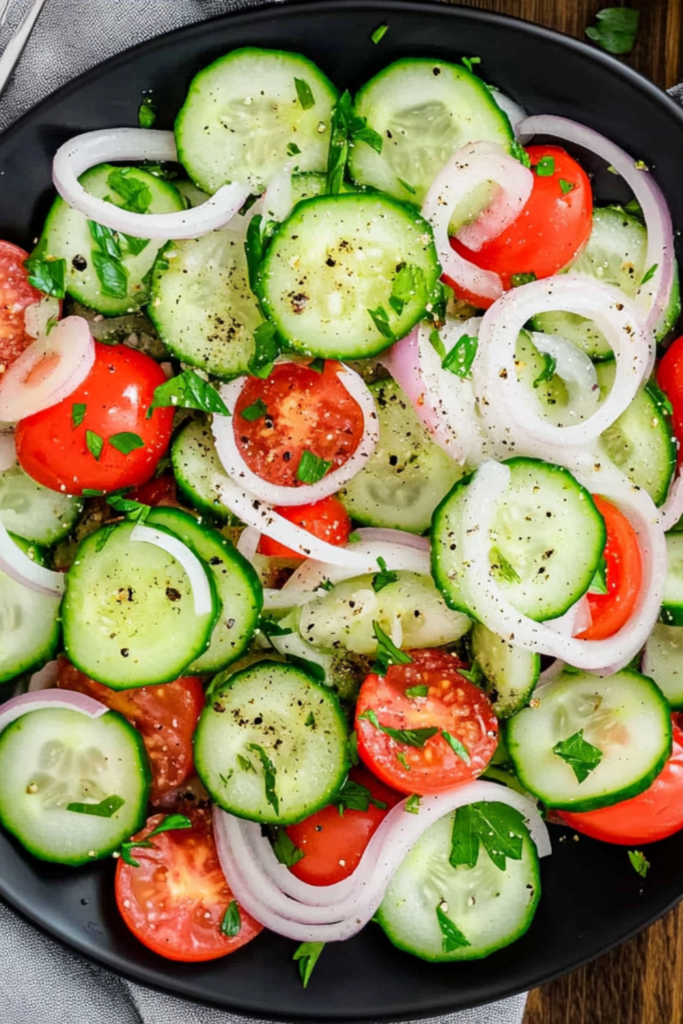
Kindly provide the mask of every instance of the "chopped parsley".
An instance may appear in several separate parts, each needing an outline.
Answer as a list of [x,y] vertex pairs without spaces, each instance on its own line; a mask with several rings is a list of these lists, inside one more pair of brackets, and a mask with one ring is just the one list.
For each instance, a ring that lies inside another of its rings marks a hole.
[[298,99],[301,106],[304,110],[311,109],[315,104],[315,99],[309,84],[306,80],[295,78],[294,82]]
[[428,727],[413,729],[396,729],[381,725],[374,710],[369,709],[358,716],[359,719],[369,721],[373,727],[385,734],[398,743],[418,749],[423,749],[427,741],[440,731],[435,727]]
[[396,758],[403,768],[407,771],[411,771],[411,767],[408,763],[406,759],[405,755],[401,750],[396,753]]
[[248,364],[249,373],[262,379],[267,379],[272,371],[274,363],[281,351],[282,345],[280,337],[276,327],[271,321],[265,320],[254,331],[255,352],[251,357]]
[[345,810],[355,810],[366,812],[371,804],[379,809],[386,809],[388,805],[384,801],[376,799],[368,788],[348,778],[343,787],[333,801],[342,817]]
[[456,949],[470,946],[471,944],[451,920],[439,904],[436,908],[437,921],[442,935],[444,952],[448,953],[452,952]]
[[61,299],[65,298],[66,290],[65,284],[66,278],[66,259],[52,259],[36,256],[32,256],[23,263],[28,272],[28,281],[32,286],[48,295]]
[[399,579],[398,573],[394,571],[389,571],[384,558],[380,556],[377,561],[381,571],[374,576],[372,580],[372,586],[375,593],[378,593],[387,586],[391,584],[396,583]]
[[192,821],[184,815],[176,814],[170,814],[160,824],[143,839],[139,840],[130,840],[123,843],[120,852],[121,859],[128,865],[136,868],[140,866],[139,862],[133,859],[131,855],[132,849],[153,848],[152,838],[164,832],[176,830],[187,829],[192,827]]
[[398,177],[397,179],[399,183],[408,193],[412,195],[416,195],[417,189],[404,180]]
[[110,297],[125,298],[128,293],[128,278],[126,268],[117,260],[100,251],[94,249],[91,253],[92,262],[96,272],[102,294]]
[[124,514],[128,520],[138,523],[144,523],[151,510],[150,506],[120,495],[113,495],[107,498],[107,503],[115,510]]
[[471,73],[473,73],[473,66],[481,63],[481,58],[477,56],[471,57],[462,57],[461,60],[462,65]]
[[193,370],[187,369],[159,386],[154,391],[153,400],[147,411],[148,420],[156,408],[170,407],[195,409],[205,412],[229,416],[230,412],[216,388]]
[[372,42],[376,45],[383,39],[385,35],[388,30],[389,25],[385,23],[378,26],[372,33],[370,37]]
[[149,129],[154,126],[156,119],[156,108],[151,96],[145,96],[141,101],[138,112],[138,121],[141,128]]
[[511,142],[509,147],[511,156],[516,159],[526,167],[531,168],[531,163],[529,155],[522,145],[516,140],[516,139]]
[[223,918],[220,929],[223,934],[229,937],[234,937],[238,935],[241,929],[241,919],[239,907],[237,901],[233,899],[230,903]]
[[111,818],[127,801],[118,795],[113,795],[104,799],[97,803],[72,802],[66,805],[66,811],[105,818]]
[[304,989],[308,986],[312,972],[320,956],[325,945],[323,942],[304,942],[298,947],[293,956],[293,960],[299,963],[299,969]]
[[382,305],[373,310],[368,309],[368,313],[380,334],[387,339],[392,341],[396,339],[389,323],[389,318],[387,313]]
[[642,851],[636,851],[628,850],[628,856],[631,864],[634,869],[642,878],[646,878],[648,872],[651,865]]
[[386,675],[389,666],[393,664],[409,664],[414,661],[410,656],[396,647],[390,638],[382,629],[376,621],[373,621],[373,629],[377,642],[376,662],[373,666],[372,671],[379,675]]
[[146,214],[152,202],[152,193],[148,185],[135,177],[133,168],[114,169],[107,178],[107,184],[123,201],[123,209],[133,213]]
[[519,272],[511,275],[511,283],[513,287],[519,287],[533,282],[537,280],[537,275],[533,272]]
[[278,861],[282,864],[289,868],[293,866],[301,860],[305,856],[304,851],[299,848],[289,836],[285,828],[277,828],[275,837],[273,843],[273,850]]
[[522,580],[512,565],[505,557],[498,548],[492,548],[490,554],[491,571],[501,579],[509,583],[520,583]]
[[287,652],[287,658],[289,662],[299,668],[307,675],[319,682],[325,682],[326,674],[324,666],[319,663],[291,653]]
[[405,813],[418,814],[419,812],[421,802],[421,798],[418,794],[413,794],[407,798],[404,808]]
[[560,188],[563,195],[566,195],[576,188],[575,184],[563,178],[560,178],[559,181]]
[[279,798],[275,789],[276,781],[276,768],[272,761],[263,747],[258,744],[253,743],[249,743],[246,748],[256,753],[260,760],[263,771],[265,788],[265,794],[267,802],[272,806],[276,814],[279,814]]
[[553,748],[553,752],[571,767],[580,785],[600,763],[604,753],[584,739],[584,729],[581,730],[564,740],[557,743]]
[[648,282],[653,278],[658,268],[658,264],[655,263],[647,270],[643,277],[641,281],[641,287]]
[[450,733],[444,730],[442,733],[443,738],[448,744],[456,755],[464,762],[469,765],[471,762],[471,758],[466,748],[460,740],[459,740]]
[[301,150],[297,144],[293,142],[290,142],[287,147],[286,151],[288,156],[293,156],[301,154]]
[[136,450],[145,447],[145,443],[138,434],[131,432],[122,432],[110,436],[108,439],[109,444],[122,454],[127,455]]
[[544,367],[536,378],[533,383],[533,387],[536,388],[545,382],[550,381],[555,374],[557,365],[556,358],[549,353],[545,352],[541,353],[544,363]]
[[622,7],[611,7],[600,10],[596,16],[596,24],[585,29],[586,35],[603,49],[612,54],[621,55],[630,53],[633,48],[638,29],[640,14],[638,10]]
[[453,867],[464,865],[471,868],[477,864],[481,845],[497,869],[505,870],[507,858],[517,861],[522,858],[524,839],[528,834],[523,815],[508,804],[500,802],[476,802],[457,809],[453,825],[451,845],[450,862]]
[[96,433],[90,430],[86,430],[86,445],[89,451],[98,462],[100,458],[105,444],[104,439]]
[[242,410],[241,417],[248,422],[254,422],[267,416],[268,411],[264,401],[259,397],[249,406]]
[[477,353],[478,345],[478,338],[464,334],[455,344],[451,350],[442,360],[442,368],[465,380],[471,376],[471,368]]
[[72,403],[72,426],[75,428],[79,426],[83,423],[87,409],[87,405],[84,403]]
[[533,168],[538,177],[551,177],[555,172],[555,160],[553,156],[545,155],[540,160]]
[[350,93],[347,89],[339,98],[332,112],[330,141],[328,153],[327,174],[327,194],[338,194],[341,190],[349,154],[350,146],[362,142],[368,145],[378,153],[382,152],[383,140],[380,134],[367,125],[367,119],[355,114]]
[[429,687],[426,685],[417,685],[417,686],[406,689],[405,694],[407,697],[412,698],[427,697],[429,692]]
[[323,479],[333,464],[331,461],[327,461],[315,455],[307,449],[304,449],[297,471],[297,479],[304,484],[313,484]]
[[405,306],[417,294],[424,291],[424,273],[420,267],[412,264],[406,264],[401,267],[394,280],[392,288],[392,293],[388,301],[397,316],[401,315]]

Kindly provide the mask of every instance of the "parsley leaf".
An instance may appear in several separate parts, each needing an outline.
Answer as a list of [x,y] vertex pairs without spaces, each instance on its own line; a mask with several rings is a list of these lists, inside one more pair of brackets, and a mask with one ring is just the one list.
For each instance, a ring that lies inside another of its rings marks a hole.
[[87,405],[84,403],[72,403],[72,426],[75,428],[79,426],[83,423],[87,409]]
[[537,280],[537,275],[533,272],[519,272],[511,275],[511,283],[513,287],[519,287]]
[[473,65],[481,63],[481,57],[474,56],[470,58],[466,57],[462,57],[461,60],[462,65],[471,73],[473,73]]
[[381,725],[374,710],[369,709],[358,716],[359,719],[368,721],[377,729],[385,734],[398,743],[418,749],[423,749],[427,741],[440,731],[435,727],[428,727],[413,729],[396,729]]
[[187,369],[159,386],[154,391],[153,400],[147,411],[147,418],[150,418],[155,408],[171,407],[196,409],[208,413],[215,413],[226,416],[231,415],[218,391],[193,370]]
[[496,547],[490,550],[491,571],[504,581],[510,583],[520,583],[522,580],[512,565]]
[[286,657],[290,663],[300,668],[307,675],[319,682],[325,682],[326,674],[324,666],[319,663],[288,652]]
[[624,205],[624,211],[632,216],[636,217],[643,220],[643,211],[641,205],[636,199],[633,199]]
[[24,264],[28,272],[28,281],[32,286],[48,295],[61,299],[65,297],[66,259],[49,259],[31,256]]
[[273,807],[276,814],[279,814],[279,798],[276,792],[275,786],[276,780],[276,768],[269,756],[262,746],[254,743],[249,743],[246,748],[257,754],[261,762],[264,777],[266,801]]
[[114,523],[109,523],[100,528],[97,532],[97,537],[95,547],[97,553],[100,553],[106,545],[111,535],[115,530],[118,524]]
[[471,368],[477,353],[478,345],[478,338],[464,334],[456,343],[448,354],[442,360],[442,367],[463,379],[468,379],[471,375]]
[[360,532],[354,531],[349,536],[349,543],[359,543],[362,539]]
[[259,397],[249,406],[242,410],[241,417],[248,422],[254,422],[268,415],[267,407],[262,399]]
[[325,945],[323,942],[304,942],[298,947],[293,956],[293,960],[299,962],[299,969],[304,988],[307,987],[313,970],[320,956]]
[[404,810],[406,813],[418,814],[421,802],[421,797],[416,794],[412,794],[405,803]]
[[256,774],[256,769],[251,761],[247,758],[238,753],[236,756],[236,761],[238,766],[242,771],[251,772]]
[[286,151],[288,156],[293,156],[298,155],[302,152],[300,148],[295,142],[290,142],[287,147]]
[[389,318],[384,307],[380,306],[373,310],[368,309],[368,313],[380,334],[387,339],[392,341],[396,339],[389,323]]
[[223,934],[229,937],[234,937],[238,935],[241,929],[241,917],[239,907],[237,901],[233,899],[229,905],[223,918],[220,929]]
[[247,229],[245,244],[245,253],[247,262],[249,282],[251,290],[255,292],[259,271],[272,237],[272,230],[267,222],[265,222],[261,214],[252,217]]
[[406,759],[405,755],[401,750],[396,753],[396,758],[404,769],[407,771],[411,771],[411,767],[408,763]]
[[526,167],[530,169],[531,163],[529,155],[521,144],[515,139],[510,144],[509,148],[511,156],[516,159]]
[[192,821],[184,815],[176,814],[170,814],[160,824],[143,839],[139,840],[130,840],[123,843],[120,851],[121,859],[128,865],[136,868],[140,866],[139,862],[132,858],[131,853],[132,849],[153,848],[152,838],[164,832],[183,829],[187,829],[192,827]]
[[128,293],[127,271],[120,262],[97,250],[92,250],[91,257],[101,289],[103,295],[119,298],[125,298]]
[[468,765],[471,763],[471,758],[465,746],[455,737],[450,733],[444,730],[441,734],[456,755]]
[[453,867],[463,866],[474,867],[478,861],[480,846],[483,846],[492,862],[498,869],[505,870],[507,858],[518,861],[522,858],[524,837],[528,834],[523,815],[519,811],[505,803],[491,802],[478,802],[458,808],[453,825],[450,862]]
[[407,192],[412,195],[416,195],[417,189],[401,178],[397,178],[398,181]]
[[360,762],[358,751],[358,736],[356,730],[353,730],[350,735],[348,741],[349,758],[353,766],[358,766]]
[[618,55],[628,54],[633,48],[638,28],[640,14],[638,10],[621,7],[612,7],[600,10],[596,16],[597,24],[589,27],[585,30],[587,36],[607,52]]
[[442,366],[447,354],[445,347],[437,329],[432,329],[429,337],[430,343],[439,356],[442,361]]
[[566,195],[576,188],[575,184],[563,178],[559,178],[559,183],[562,195]]
[[315,105],[315,100],[311,88],[306,80],[295,78],[294,81],[298,99],[301,106],[305,111],[311,108]]
[[424,290],[424,273],[420,267],[412,264],[406,264],[401,267],[394,280],[392,288],[392,293],[388,301],[397,316],[401,315],[406,304],[408,304],[415,295]]
[[428,697],[429,687],[426,685],[417,685],[417,686],[406,689],[405,695],[411,699],[421,697]]
[[117,233],[111,229],[96,222],[88,220],[89,233],[102,252],[111,259],[117,262],[121,262],[122,254]]
[[72,802],[66,805],[66,810],[71,812],[106,818],[111,818],[126,802],[123,798],[118,795],[112,795],[97,803]]
[[108,175],[107,184],[120,198],[124,200],[123,209],[132,212],[143,214],[147,212],[152,202],[152,194],[148,185],[131,175],[132,168],[116,169]]
[[589,593],[603,594],[607,594],[608,590],[606,576],[607,567],[605,558],[603,553],[589,588]]
[[99,460],[105,443],[102,437],[90,430],[86,430],[86,445],[89,451],[98,462]]
[[150,506],[132,499],[126,498],[120,495],[113,495],[107,499],[107,503],[117,511],[125,514],[126,518],[130,521],[143,524],[151,511]]
[[642,279],[640,285],[641,287],[648,282],[653,278],[658,268],[658,264],[655,263],[647,270]]
[[446,914],[440,904],[436,908],[436,916],[443,939],[443,949],[446,954],[460,948],[472,945]]
[[145,443],[138,434],[131,432],[122,432],[108,437],[109,443],[118,451],[124,455],[128,455],[135,450],[145,447]]
[[381,41],[388,30],[389,25],[385,23],[378,26],[372,33],[370,38],[372,42],[376,45]]
[[327,174],[327,193],[338,194],[342,187],[350,146],[363,141],[378,153],[382,152],[383,140],[380,134],[367,125],[367,118],[358,116],[354,111],[353,102],[347,89],[339,98],[332,112],[330,141],[328,153]]
[[371,804],[380,809],[387,809],[386,802],[376,799],[368,788],[352,780],[347,778],[346,782],[333,801],[339,810],[339,814],[343,816],[345,810],[355,810],[366,812]]
[[275,636],[276,637],[290,635],[294,632],[291,628],[283,628],[276,619],[267,617],[262,617],[259,624],[260,631],[267,637]]
[[380,556],[377,561],[381,571],[374,576],[372,580],[372,586],[375,593],[378,593],[387,586],[391,584],[396,583],[399,579],[398,573],[394,571],[389,571],[384,558]]
[[297,479],[304,484],[313,484],[321,480],[327,473],[332,465],[332,461],[327,461],[315,455],[307,449],[304,449],[297,471]]
[[275,360],[281,352],[281,341],[276,327],[270,320],[265,320],[254,331],[255,352],[251,357],[248,364],[249,373],[262,379],[266,379],[270,375]]
[[555,171],[555,160],[553,156],[545,154],[533,168],[536,174],[540,177],[550,177]]
[[413,662],[412,658],[395,646],[390,638],[382,629],[376,621],[373,621],[373,629],[377,642],[377,659],[372,669],[373,672],[379,675],[385,675],[389,666],[393,664],[409,664]]
[[583,735],[584,729],[581,730],[564,740],[557,743],[553,748],[553,752],[569,764],[573,771],[579,783],[583,782],[594,769],[598,767],[603,757],[603,752],[585,740]]
[[544,367],[536,378],[533,383],[533,387],[536,388],[541,384],[552,379],[556,371],[557,363],[556,358],[549,353],[544,352],[541,353],[544,363]]
[[279,863],[283,864],[287,867],[292,867],[302,859],[305,855],[304,851],[297,847],[293,841],[289,836],[285,828],[277,828],[275,838],[273,842],[273,850]]
[[457,670],[459,675],[478,686],[485,679],[485,675],[479,663],[475,659],[472,663],[469,670],[459,667]]
[[156,119],[156,108],[151,96],[145,96],[141,101],[138,112],[139,127],[148,129],[154,126]]
[[645,856],[642,851],[633,851],[629,850],[628,855],[630,862],[634,869],[641,877],[645,878],[651,865]]

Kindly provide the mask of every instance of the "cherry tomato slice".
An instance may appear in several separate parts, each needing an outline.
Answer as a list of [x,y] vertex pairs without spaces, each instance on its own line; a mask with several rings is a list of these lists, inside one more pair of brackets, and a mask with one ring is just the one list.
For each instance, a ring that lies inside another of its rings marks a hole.
[[43,294],[29,284],[27,271],[23,262],[28,259],[28,254],[23,249],[8,242],[0,241],[0,378],[19,355],[35,340],[26,333],[24,315],[26,307],[43,299]]
[[650,787],[636,797],[609,807],[583,813],[561,812],[560,816],[567,825],[586,835],[605,842],[623,845],[632,845],[660,841],[683,828],[683,717],[675,713],[672,717],[673,733],[673,746],[671,755],[663,770]]
[[171,475],[164,474],[159,477],[152,479],[138,487],[126,492],[126,498],[154,507],[164,504],[176,504],[177,494],[177,488],[175,478]]
[[683,335],[670,344],[660,363],[657,372],[657,379],[659,386],[665,393],[672,405],[672,417],[674,430],[678,443],[678,462],[679,468],[683,461]]
[[[565,150],[556,146],[535,145],[526,148],[534,174],[533,189],[526,204],[515,221],[496,238],[483,245],[477,253],[468,249],[456,239],[451,240],[452,247],[467,260],[482,268],[499,273],[506,291],[513,286],[512,275],[532,273],[538,279],[552,276],[572,262],[587,243],[592,229],[592,189],[586,172]],[[482,308],[488,308],[493,301],[465,292],[449,279],[445,279],[454,289],[456,296]]]
[[[342,546],[348,543],[351,527],[351,521],[341,501],[334,495],[313,503],[297,506],[279,507],[275,509],[283,518],[307,530],[315,537],[335,545]],[[305,556],[264,535],[259,542],[259,552],[264,555],[282,558],[304,560]]]
[[342,815],[334,804],[326,807],[300,822],[287,828],[287,835],[304,855],[290,870],[295,876],[304,882],[313,885],[330,885],[343,880],[354,872],[370,840],[390,809],[402,799],[402,795],[386,786],[365,769],[358,767],[351,770],[350,779],[368,789],[373,799],[386,805],[383,809],[369,802],[367,811],[345,809]]
[[[155,409],[150,418],[145,417],[156,387],[167,381],[164,372],[151,357],[123,345],[110,346],[96,343],[95,363],[86,380],[65,400],[19,422],[15,435],[18,459],[27,473],[44,486],[71,494],[82,494],[84,490],[110,491],[123,487],[143,484],[151,478],[170,441],[174,411],[170,408]],[[143,444],[125,454],[114,446],[123,442],[116,435],[134,435]],[[85,406],[82,419],[74,425],[74,406]],[[99,456],[96,449],[101,442],[102,448]]]
[[[411,651],[412,664],[391,666],[384,678],[371,673],[361,686],[356,712],[359,755],[365,764],[384,782],[403,793],[427,794],[441,792],[473,779],[484,771],[496,748],[498,739],[498,722],[488,698],[480,689],[459,674],[458,669],[464,667],[455,656],[437,649]],[[402,742],[379,729],[365,715],[373,712],[380,726],[398,730],[436,729],[435,734],[421,745]],[[427,686],[426,697],[414,689]],[[445,732],[452,738],[453,746],[446,740]]]
[[[228,936],[221,929],[226,913],[234,898],[219,863],[209,811],[198,810],[191,812],[192,828],[162,832],[151,840],[153,848],[132,848],[131,856],[140,865],[134,868],[119,859],[115,884],[117,905],[126,924],[140,941],[155,952],[171,960],[187,962],[209,961],[229,954],[253,939],[263,928],[244,909],[240,908],[240,928],[237,936]],[[156,815],[148,820],[146,826],[135,838],[143,839],[163,822],[165,815]]]
[[578,636],[582,639],[591,640],[602,640],[612,636],[624,626],[634,612],[642,585],[642,560],[636,532],[626,517],[614,506],[599,496],[593,495],[595,503],[605,521],[607,536],[604,552],[607,594],[588,593],[587,597],[592,617],[592,625]]
[[337,469],[349,459],[360,443],[364,430],[363,411],[338,378],[339,363],[327,360],[321,372],[299,363],[278,363],[267,379],[250,378],[245,385],[236,404],[233,419],[236,443],[243,458],[251,470],[267,482],[284,486],[301,486],[297,473],[304,450],[331,464],[331,470]]
[[166,796],[184,783],[193,772],[193,735],[204,704],[204,692],[201,682],[195,677],[181,678],[170,683],[121,691],[116,691],[88,678],[64,657],[59,658],[58,687],[83,693],[96,699],[111,709],[119,712],[141,733],[152,770],[151,804],[156,805]]

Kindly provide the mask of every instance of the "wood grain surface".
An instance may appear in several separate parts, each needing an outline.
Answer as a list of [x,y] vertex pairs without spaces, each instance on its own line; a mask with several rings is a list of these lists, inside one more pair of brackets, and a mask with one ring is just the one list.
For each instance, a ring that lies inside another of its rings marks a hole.
[[[530,994],[524,1024],[683,1024],[683,909],[682,905],[634,940],[587,966]],[[640,28],[635,49],[624,61],[665,88],[683,80],[683,0],[541,0],[459,0],[459,4],[517,16],[584,39],[584,28],[594,22],[596,11],[607,6],[626,6],[641,10]]]

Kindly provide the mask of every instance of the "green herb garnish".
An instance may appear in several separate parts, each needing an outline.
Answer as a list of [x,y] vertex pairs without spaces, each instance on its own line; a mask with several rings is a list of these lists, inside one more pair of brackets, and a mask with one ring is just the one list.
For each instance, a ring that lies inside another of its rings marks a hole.
[[584,739],[584,730],[583,729],[553,746],[553,752],[569,764],[573,771],[579,783],[583,782],[594,769],[598,767],[603,757],[603,752]]
[[98,462],[99,460],[105,443],[102,437],[90,430],[86,430],[86,445],[89,451]]
[[640,285],[641,287],[648,282],[653,278],[658,268],[658,264],[655,263],[647,270],[642,279]]
[[528,168],[532,167],[529,155],[521,144],[517,140],[513,140],[509,145],[510,155]]
[[376,621],[373,621],[373,629],[377,642],[376,662],[373,666],[372,671],[379,675],[385,675],[389,666],[393,664],[409,664],[414,661],[410,656],[396,647],[390,638],[382,629]]
[[143,839],[139,840],[130,840],[122,843],[120,854],[122,860],[128,865],[136,868],[140,866],[139,862],[132,858],[131,853],[132,849],[149,848],[153,848],[152,838],[164,832],[169,831],[192,828],[192,821],[184,815],[176,814],[171,814],[164,819],[160,824]]
[[628,850],[628,856],[631,864],[634,869],[642,878],[646,878],[648,872],[651,865],[645,856],[642,851],[634,851]]
[[451,920],[439,904],[436,908],[437,921],[443,938],[443,949],[445,953],[449,953],[459,948],[470,946],[471,944]]
[[560,188],[563,195],[566,195],[576,188],[575,184],[565,179],[561,178],[560,177],[559,182]]
[[406,304],[408,304],[415,295],[424,290],[424,273],[420,267],[412,264],[408,264],[401,267],[394,280],[392,288],[392,293],[388,301],[397,316],[401,315]]
[[25,261],[24,265],[28,272],[28,281],[32,286],[48,295],[61,299],[65,298],[66,264],[66,259],[50,259],[33,256]]
[[555,173],[555,160],[553,156],[545,154],[533,168],[536,174],[540,177],[548,177]]
[[74,403],[72,406],[72,426],[75,428],[79,426],[83,423],[87,409],[87,405],[84,403]]
[[348,778],[343,787],[333,801],[339,810],[339,814],[343,816],[345,810],[355,810],[366,812],[371,804],[380,809],[386,809],[388,805],[383,801],[375,799],[368,788]]
[[385,23],[378,26],[372,33],[370,37],[372,42],[376,45],[383,39],[385,35],[388,30],[389,25]]
[[304,988],[307,987],[313,970],[320,956],[325,945],[323,942],[304,942],[298,947],[293,956],[293,960],[299,962],[299,969]]
[[148,185],[134,177],[131,173],[135,169],[129,168],[116,169],[108,175],[107,184],[124,201],[122,208],[130,212],[146,214],[152,202],[152,193]]
[[638,28],[640,12],[634,9],[621,7],[611,7],[599,11],[596,16],[596,24],[585,29],[587,36],[607,52],[618,55],[628,54],[633,48]]
[[468,379],[471,375],[471,368],[477,353],[478,345],[478,338],[464,334],[455,344],[451,350],[442,360],[442,367],[463,379]]
[[519,272],[511,275],[511,283],[513,287],[519,287],[533,282],[537,280],[537,275],[533,272]]
[[411,771],[411,767],[408,763],[406,759],[405,755],[401,750],[396,753],[396,758],[404,769],[407,771]]
[[251,356],[248,365],[249,373],[262,379],[267,379],[272,371],[274,363],[281,351],[282,346],[280,337],[276,327],[271,321],[266,320],[254,330],[255,353]]
[[378,593],[387,586],[397,582],[399,577],[397,572],[388,570],[385,559],[380,556],[377,561],[381,571],[374,576],[372,580],[372,586],[375,593]]
[[545,352],[541,353],[544,363],[544,367],[536,378],[533,383],[533,387],[536,388],[545,382],[551,380],[554,375],[555,375],[557,363],[556,358],[549,353]]
[[157,114],[155,104],[150,96],[145,96],[141,101],[138,112],[138,121],[141,128],[149,129],[153,127],[155,123]]
[[268,412],[267,407],[262,399],[259,397],[249,406],[242,410],[241,417],[248,422],[254,422],[267,416]]
[[128,293],[128,282],[126,268],[118,261],[97,250],[92,250],[91,259],[96,272],[102,294],[110,297],[125,298]]
[[421,798],[418,794],[412,794],[407,800],[404,806],[404,811],[408,813],[417,814],[419,813]]
[[72,802],[66,805],[66,811],[77,813],[105,818],[111,818],[126,802],[123,798],[117,795],[113,795],[104,799],[98,803]]
[[305,856],[304,851],[297,847],[293,841],[289,836],[285,828],[277,828],[275,837],[273,843],[273,850],[279,863],[283,864],[288,868],[293,866],[301,860]]
[[448,744],[456,755],[464,762],[469,765],[471,762],[471,758],[465,746],[455,737],[450,733],[444,730],[442,733],[443,738]]
[[327,474],[333,463],[318,457],[307,449],[304,449],[297,471],[297,479],[304,484],[313,484],[321,480]]
[[208,413],[216,413],[220,415],[229,416],[230,412],[215,387],[193,370],[187,369],[157,387],[154,392],[153,400],[147,411],[148,420],[155,409],[168,407],[196,409]]
[[143,524],[151,511],[151,507],[132,499],[127,498],[121,495],[113,495],[107,498],[107,503],[114,509],[119,512],[125,514],[126,518],[130,521]]
[[385,309],[381,305],[374,310],[368,309],[368,313],[380,334],[388,340],[395,340],[395,336],[389,323],[389,318]]
[[258,744],[250,743],[246,748],[257,754],[261,762],[264,776],[265,790],[266,801],[272,806],[276,814],[279,814],[279,798],[276,792],[275,786],[276,782],[276,768],[272,761],[263,747]]
[[315,104],[315,100],[311,88],[306,80],[295,78],[294,80],[297,96],[301,107],[305,110],[311,109]]
[[426,685],[417,685],[417,686],[406,689],[405,694],[407,697],[412,698],[427,697],[429,692],[429,687]]
[[491,571],[496,574],[499,578],[509,583],[520,583],[522,580],[512,565],[497,548],[493,548],[490,553],[491,567]]
[[324,667],[319,663],[291,653],[287,652],[287,658],[289,662],[299,668],[307,675],[319,682],[325,682],[326,674]]
[[413,729],[396,729],[381,725],[374,710],[369,709],[358,716],[359,719],[369,721],[377,729],[387,735],[397,743],[419,749],[423,749],[427,741],[440,731],[435,727],[429,727]]
[[462,65],[471,73],[473,73],[473,66],[481,63],[481,58],[477,56],[469,57],[462,57],[461,60]]
[[122,454],[127,455],[136,450],[145,447],[145,443],[138,434],[131,432],[123,432],[110,436],[108,439],[109,444]]
[[478,802],[458,808],[453,825],[450,862],[453,867],[464,865],[471,868],[477,864],[480,846],[483,846],[492,862],[499,870],[506,870],[506,858],[517,861],[522,858],[524,838],[529,834],[522,815],[518,810],[502,802]]
[[232,900],[227,909],[223,918],[220,929],[222,933],[228,937],[234,937],[238,935],[241,929],[241,917],[239,907],[237,901]]
[[287,147],[286,151],[288,156],[293,156],[301,154],[301,150],[297,144],[293,142],[290,142]]
[[327,168],[327,194],[338,194],[341,190],[351,145],[363,142],[380,154],[383,146],[382,136],[367,125],[367,119],[355,114],[350,93],[347,89],[339,98],[332,112],[330,139]]

